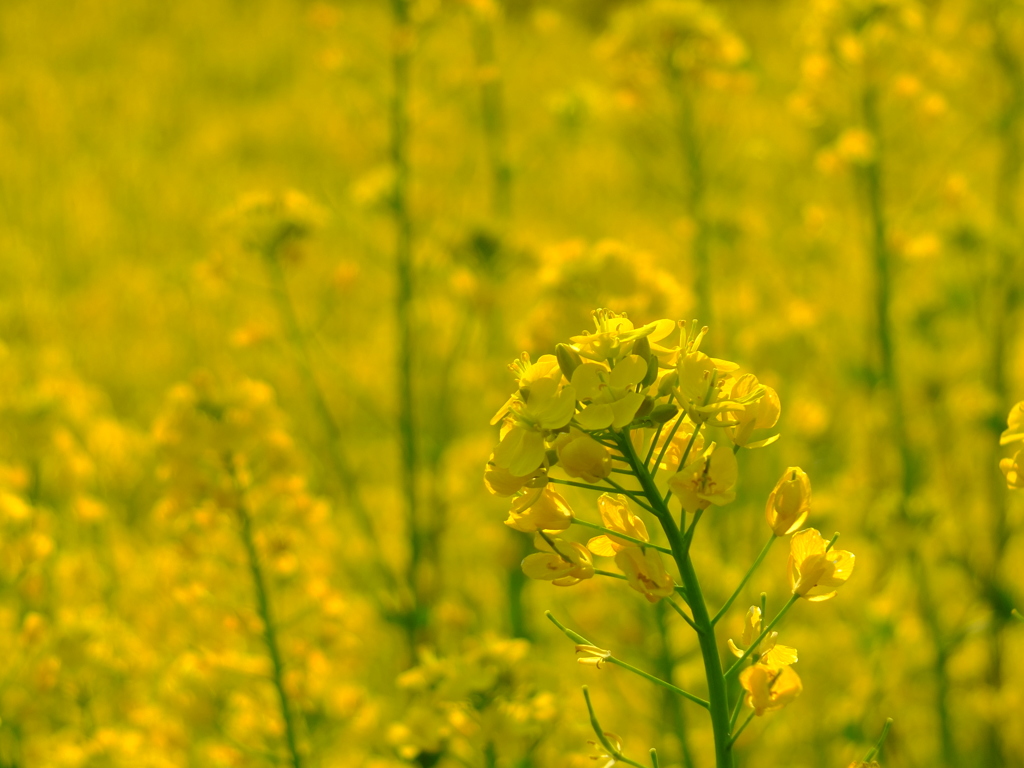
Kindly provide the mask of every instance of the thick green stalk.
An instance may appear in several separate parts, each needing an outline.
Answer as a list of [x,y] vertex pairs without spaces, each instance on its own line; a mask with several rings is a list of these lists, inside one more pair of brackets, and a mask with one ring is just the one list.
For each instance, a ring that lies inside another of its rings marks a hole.
[[620,448],[630,461],[643,488],[666,535],[687,594],[703,659],[708,689],[708,707],[712,724],[717,768],[731,768],[733,763],[730,740],[730,715],[725,678],[715,634],[698,579],[681,532],[671,512],[665,503],[651,475],[638,458],[627,435],[620,442]]
[[428,622],[427,607],[421,599],[420,570],[424,544],[418,507],[417,492],[418,455],[416,441],[413,384],[413,229],[408,194],[410,171],[408,155],[410,139],[409,103],[412,41],[412,32],[408,0],[391,0],[394,26],[394,47],[392,57],[393,90],[390,108],[391,143],[390,153],[394,179],[392,209],[395,232],[395,253],[396,285],[394,310],[397,330],[397,393],[401,483],[405,506],[406,526],[410,547],[407,577],[414,603],[408,629],[412,643],[417,641]]
[[257,610],[263,626],[263,637],[272,665],[272,682],[277,694],[280,713],[285,727],[285,739],[293,768],[302,768],[302,761],[298,746],[296,728],[289,701],[284,685],[284,667],[279,648],[276,625],[271,607],[266,583],[253,536],[251,517],[244,502],[243,491],[238,480],[230,456],[225,462],[237,495],[235,510],[239,524],[241,538],[246,552],[257,603]]

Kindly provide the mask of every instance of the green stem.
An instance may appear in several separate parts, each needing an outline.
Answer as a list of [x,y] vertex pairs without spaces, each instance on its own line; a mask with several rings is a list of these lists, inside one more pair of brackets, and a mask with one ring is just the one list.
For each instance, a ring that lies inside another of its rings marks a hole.
[[[657,669],[660,677],[675,685],[675,659],[670,628],[666,620],[665,605],[666,599],[656,604],[655,619],[659,641],[659,650],[657,658]],[[676,697],[666,691],[664,703],[677,738],[684,768],[693,768],[694,763],[687,736],[686,713]],[[669,605],[681,613],[680,609],[671,600],[667,600]]]
[[863,762],[869,762],[873,760],[879,755],[893,722],[893,718],[888,718],[885,723],[881,734],[876,744],[866,755]]
[[672,554],[671,549],[655,545],[641,539],[632,537],[612,530],[603,526],[576,518],[574,518],[572,523],[603,532],[604,534],[628,541],[642,547],[649,547],[666,554]]
[[[619,666],[645,679],[703,707],[708,708],[708,702],[672,684],[627,663],[610,654],[605,660],[609,663]],[[598,647],[592,642],[561,624],[549,610],[544,613],[548,619],[560,629],[563,633],[577,644]]]
[[698,632],[697,636],[703,659],[708,689],[708,707],[712,723],[717,768],[731,768],[732,764],[729,737],[729,710],[726,683],[716,639],[698,578],[692,563],[685,550],[682,534],[671,513],[663,501],[651,474],[640,462],[627,435],[620,439],[620,449],[631,461],[640,483],[652,505],[666,535],[688,596],[688,600]]
[[280,713],[285,727],[285,737],[293,768],[301,768],[302,764],[295,725],[284,684],[284,667],[278,644],[277,630],[270,603],[265,579],[260,562],[253,535],[251,517],[244,501],[244,493],[234,468],[232,457],[228,456],[224,461],[237,497],[235,509],[239,524],[241,538],[246,552],[257,603],[257,609],[263,628],[263,637],[272,665],[272,681],[277,694]]
[[600,724],[590,698],[587,686],[583,686],[583,691],[592,727],[599,741],[602,745],[615,760],[638,768],[645,768],[644,766],[626,757],[610,742]]
[[491,175],[491,211],[496,220],[503,222],[509,218],[512,207],[512,173],[507,148],[506,114],[503,89],[496,56],[494,27],[490,20],[479,14],[474,14],[473,44],[476,63],[480,77],[480,103],[483,132]]
[[774,542],[778,537],[773,533],[750,568],[745,575],[736,589],[712,620],[712,625],[715,625],[729,609],[756,570],[761,564],[767,555]]
[[730,739],[729,742],[730,747],[735,742],[750,723],[755,717],[755,713],[752,711],[748,717],[736,732]]
[[[611,490],[617,490],[617,489],[582,483],[554,478],[549,477],[548,482],[595,491],[602,493],[607,493]],[[636,497],[644,495],[639,492],[623,489],[618,491],[630,497],[636,501]]]

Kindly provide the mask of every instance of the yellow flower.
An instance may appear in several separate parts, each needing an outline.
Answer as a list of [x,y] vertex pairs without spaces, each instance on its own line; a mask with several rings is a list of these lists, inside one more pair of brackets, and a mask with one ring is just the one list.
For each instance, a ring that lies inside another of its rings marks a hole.
[[[682,457],[693,434],[695,425],[681,412],[676,418],[666,423],[655,447],[654,455],[658,456],[679,419],[683,419],[683,423],[676,430],[666,450],[662,461],[659,465],[659,469],[667,471],[671,468],[679,468]],[[700,455],[704,448],[704,434],[698,434],[691,449],[691,455]]]
[[849,764],[848,768],[881,768],[880,764],[876,761],[867,762],[859,761],[854,761]]
[[552,539],[554,548],[538,536],[535,542],[536,546],[543,551],[528,555],[522,562],[522,570],[530,578],[550,581],[557,586],[570,586],[593,577],[594,569],[589,550],[575,542],[567,542],[558,538]]
[[[612,530],[643,541],[649,541],[649,536],[643,520],[635,515],[629,507],[627,498],[621,494],[604,494],[598,498],[598,505],[604,526]],[[610,557],[629,547],[638,547],[633,543],[607,534],[591,538],[587,545],[591,552],[597,555]]]
[[728,448],[718,448],[717,443],[712,443],[705,452],[669,479],[668,485],[684,510],[693,512],[712,505],[721,506],[732,502],[736,495],[735,487],[738,477],[738,466],[733,451]]
[[1024,450],[1016,452],[1012,458],[1005,458],[1001,460],[999,465],[1006,478],[1008,488],[1013,489],[1020,489],[1024,488],[1024,459]]
[[576,654],[584,654],[584,656],[577,659],[578,663],[586,665],[592,665],[599,670],[602,664],[612,655],[610,651],[606,650],[590,645],[578,645],[576,647]]
[[671,576],[665,569],[659,552],[653,548],[645,547],[631,546],[621,549],[615,556],[616,564],[626,576],[631,587],[642,594],[649,602],[653,603],[674,593],[674,582]]
[[613,370],[602,363],[587,362],[577,367],[572,376],[572,384],[579,399],[589,401],[589,405],[575,417],[577,421],[586,430],[598,430],[610,427],[619,429],[630,423],[643,402],[643,395],[635,390],[647,374],[649,363],[638,355],[629,355],[620,360]]
[[1024,441],[1024,401],[1021,401],[1012,408],[1008,417],[1008,427],[1001,435],[999,444],[1004,446],[1015,442]]
[[610,450],[576,427],[571,427],[569,433],[560,433],[553,444],[558,456],[558,463],[570,477],[579,478],[588,483],[595,483],[611,474],[612,464]]
[[675,326],[674,321],[664,320],[649,324],[637,329],[625,314],[620,315],[607,309],[596,309],[593,314],[596,328],[596,333],[585,332],[581,335],[570,337],[575,349],[582,357],[596,361],[614,361],[631,352],[633,342],[640,338],[654,334],[660,339],[669,333]]
[[791,666],[773,667],[763,664],[756,664],[745,669],[740,673],[739,682],[746,691],[746,703],[754,709],[756,716],[763,716],[766,712],[781,709],[800,695],[803,686],[798,675]]
[[521,532],[532,533],[542,530],[565,530],[572,524],[573,512],[564,498],[549,486],[538,488],[528,490],[514,500],[505,524]]
[[[797,649],[788,646],[777,644],[778,632],[771,632],[764,639],[761,645],[760,662],[775,667],[787,666],[798,661]],[[761,633],[762,616],[760,608],[756,606],[751,606],[746,614],[740,641],[743,647],[738,646],[730,637],[727,642],[731,652],[738,658],[742,658],[746,650]]]
[[546,433],[566,426],[575,412],[575,389],[571,386],[560,387],[560,372],[557,378],[541,378],[520,393],[525,399],[514,401],[509,408],[509,414],[501,441],[494,451],[493,462],[499,468],[506,469],[514,476],[525,476],[535,471],[544,461],[545,449],[544,438]]
[[845,583],[851,575],[856,557],[848,551],[838,550],[826,551],[827,543],[816,529],[807,529],[794,535],[791,540],[791,551],[789,561],[789,575],[793,594],[804,597],[812,602],[824,601],[834,596],[837,588]]
[[780,401],[775,390],[759,383],[754,374],[745,374],[732,382],[725,397],[726,399],[745,403],[743,410],[733,412],[728,415],[728,420],[739,423],[726,430],[735,445],[747,448],[760,448],[775,442],[779,436],[775,435],[756,441],[750,441],[754,430],[773,428],[777,424],[781,411]]
[[806,520],[809,513],[811,489],[809,478],[803,470],[797,467],[790,467],[784,473],[769,496],[765,513],[767,522],[776,536],[787,535],[800,528]]
[[484,483],[489,492],[494,495],[506,497],[513,495],[534,481],[546,481],[544,469],[539,468],[531,473],[523,476],[512,475],[508,470],[497,467],[494,463],[492,455],[489,459],[484,471]]

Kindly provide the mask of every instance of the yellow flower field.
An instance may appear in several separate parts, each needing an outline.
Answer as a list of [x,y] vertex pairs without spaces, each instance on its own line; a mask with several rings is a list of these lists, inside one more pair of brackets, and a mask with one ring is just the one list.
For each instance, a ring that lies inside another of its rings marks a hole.
[[1020,768],[1024,760],[1024,149],[1024,4],[1019,0],[249,0],[4,0],[0,19],[0,768],[611,768],[932,768]]

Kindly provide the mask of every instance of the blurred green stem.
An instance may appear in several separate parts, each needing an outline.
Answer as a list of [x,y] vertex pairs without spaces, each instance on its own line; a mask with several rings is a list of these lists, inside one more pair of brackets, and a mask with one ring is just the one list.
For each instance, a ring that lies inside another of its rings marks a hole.
[[[876,157],[861,168],[872,238],[871,245],[875,270],[875,304],[877,344],[880,359],[879,382],[888,400],[892,430],[895,434],[901,464],[899,512],[903,524],[911,523],[910,504],[918,485],[918,471],[913,448],[907,429],[894,346],[894,330],[892,318],[892,255],[889,249],[883,174],[884,149],[881,123],[878,108],[878,91],[873,85],[867,84],[863,88],[861,105],[864,125],[876,142]],[[949,679],[945,646],[938,608],[930,584],[931,577],[917,545],[908,547],[908,557],[918,587],[917,594],[919,611],[930,633],[935,655],[936,694],[934,703],[939,726],[943,764],[950,768],[957,765],[956,750],[952,735],[952,720],[948,702]]]
[[393,27],[392,73],[393,89],[390,107],[390,121],[391,133],[390,156],[394,177],[392,210],[395,233],[395,258],[396,280],[395,303],[397,377],[398,428],[400,452],[400,479],[406,515],[406,530],[409,542],[409,559],[407,569],[407,580],[413,603],[407,626],[411,645],[418,643],[424,630],[429,625],[428,607],[421,598],[420,570],[424,546],[417,496],[418,455],[416,442],[413,385],[413,229],[409,201],[409,103],[412,47],[414,43],[408,0],[391,0]]
[[491,177],[491,213],[497,221],[504,223],[509,218],[512,208],[512,175],[507,146],[506,114],[501,73],[496,57],[494,20],[485,17],[483,13],[473,13],[473,45],[478,76],[482,126]]
[[251,516],[245,502],[245,492],[235,471],[233,457],[229,455],[224,460],[236,497],[235,512],[238,519],[240,535],[245,549],[257,603],[257,609],[263,628],[263,637],[272,665],[272,681],[277,694],[280,712],[284,724],[286,743],[293,768],[302,768],[302,761],[298,747],[296,728],[287,694],[284,685],[284,668],[277,638],[277,626],[274,620],[267,587],[253,535]]

